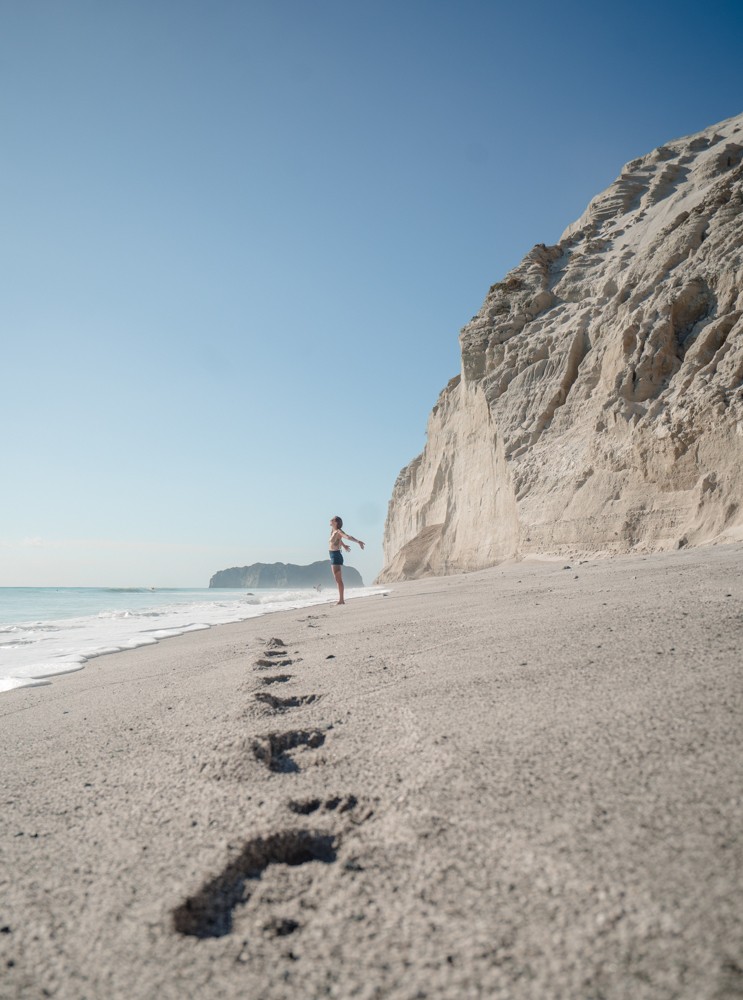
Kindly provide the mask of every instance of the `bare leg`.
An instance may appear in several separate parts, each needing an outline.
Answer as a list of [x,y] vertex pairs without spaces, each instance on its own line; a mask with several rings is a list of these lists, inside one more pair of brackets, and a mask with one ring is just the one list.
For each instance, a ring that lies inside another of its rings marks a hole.
[[333,565],[332,569],[339,592],[339,601],[336,603],[340,605],[345,604],[344,597],[344,585],[342,575],[342,567],[338,565]]

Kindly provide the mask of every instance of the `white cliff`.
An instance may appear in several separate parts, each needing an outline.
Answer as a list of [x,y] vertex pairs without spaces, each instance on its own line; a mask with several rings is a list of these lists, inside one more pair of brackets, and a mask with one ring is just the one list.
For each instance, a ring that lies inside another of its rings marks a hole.
[[492,286],[479,313],[460,333],[462,372],[445,387],[430,417],[425,451],[399,474],[389,506],[384,543],[383,581],[481,569],[507,558],[535,554],[567,555],[659,550],[743,536],[743,114],[629,162],[613,185],[593,200],[556,246],[537,245],[503,281]]

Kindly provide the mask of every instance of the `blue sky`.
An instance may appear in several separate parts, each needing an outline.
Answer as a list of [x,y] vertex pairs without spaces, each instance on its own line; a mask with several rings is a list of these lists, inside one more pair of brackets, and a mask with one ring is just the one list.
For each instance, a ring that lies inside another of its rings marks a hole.
[[536,242],[550,243],[638,154],[743,111],[743,6],[737,2],[578,3],[379,0],[375,4],[252,0],[8,0],[0,6],[0,85],[3,129],[0,327],[2,331],[0,585],[204,586],[217,569],[260,561],[309,562],[326,557],[327,521],[336,512],[369,547],[351,559],[369,582],[380,568],[384,515],[397,472],[423,448],[427,418],[440,390],[459,369],[458,331],[480,307],[485,294]]

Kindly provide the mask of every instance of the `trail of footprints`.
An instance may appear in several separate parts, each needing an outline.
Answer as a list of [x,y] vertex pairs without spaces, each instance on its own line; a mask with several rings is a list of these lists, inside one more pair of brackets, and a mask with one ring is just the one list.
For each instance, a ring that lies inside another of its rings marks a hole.
[[[336,861],[342,835],[321,830],[289,828],[266,837],[253,838],[244,844],[239,854],[217,875],[207,880],[195,894],[187,898],[173,912],[173,928],[180,934],[201,939],[222,937],[233,932],[233,911],[247,903],[264,873],[272,865],[298,866],[315,861],[330,864]],[[294,753],[304,754],[325,745],[326,733],[318,729],[293,729],[284,731],[271,731],[252,740],[252,755],[273,773],[284,774],[300,772],[300,765]],[[360,806],[355,795],[322,798],[289,799],[286,807],[296,815],[346,814],[356,825],[370,816],[370,811],[362,817],[350,815]],[[321,697],[316,694],[280,696],[269,691],[260,690],[254,693],[255,701],[277,716],[316,702]],[[253,665],[257,671],[284,669],[300,662],[289,655],[285,642],[273,637]],[[264,933],[276,937],[284,937],[301,929],[301,923],[287,917],[272,917],[264,926]],[[294,675],[283,673],[259,676],[259,681],[263,686],[287,683]]]
[[[301,770],[292,753],[299,748],[308,749],[316,749],[324,744],[326,735],[320,730],[292,730],[285,732],[272,732],[253,740],[252,749],[256,759],[266,764],[269,769],[276,772],[295,773]],[[255,669],[260,671],[270,668],[283,668],[293,665],[296,661],[288,656],[285,643],[281,639],[273,638],[267,642],[263,655],[258,657],[254,663]],[[273,712],[278,713],[310,703],[317,700],[317,695],[308,695],[283,698],[266,692],[256,692],[255,699],[270,708]],[[284,682],[291,679],[292,675],[288,674],[266,676],[261,678],[263,684]]]

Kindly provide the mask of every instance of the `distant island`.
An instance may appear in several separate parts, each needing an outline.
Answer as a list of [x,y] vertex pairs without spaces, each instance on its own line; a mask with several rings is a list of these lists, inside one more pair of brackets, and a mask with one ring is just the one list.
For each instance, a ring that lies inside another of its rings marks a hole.
[[[304,566],[292,564],[276,563],[271,564],[257,563],[248,566],[225,569],[214,574],[209,583],[209,588],[315,588],[319,586],[334,587],[334,581],[328,560],[323,560]],[[356,569],[346,565],[343,569],[343,576],[346,587],[363,587],[362,577]]]

